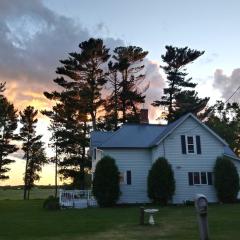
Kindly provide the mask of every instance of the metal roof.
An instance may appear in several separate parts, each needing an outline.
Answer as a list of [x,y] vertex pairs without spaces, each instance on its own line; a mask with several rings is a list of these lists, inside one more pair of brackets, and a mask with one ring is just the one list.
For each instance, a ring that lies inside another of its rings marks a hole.
[[156,139],[166,128],[167,127],[163,125],[149,124],[124,124],[122,127],[112,134],[110,138],[106,141],[104,141],[98,146],[101,148],[147,148],[151,147],[151,144],[155,138]]
[[114,132],[109,132],[97,131],[93,131],[92,133],[91,131],[90,137],[91,143],[90,141],[91,147],[97,147],[110,138]]
[[147,124],[123,124],[121,128],[114,132],[107,132],[95,131],[91,133],[91,147],[108,148],[150,148],[157,145],[166,137],[177,127],[183,122],[190,116],[194,118],[198,122],[205,128],[209,131],[216,137],[225,145],[224,150],[224,155],[231,157],[235,159],[240,160],[234,152],[230,148],[227,143],[214,132],[193,115],[190,112],[172,123],[167,125]]

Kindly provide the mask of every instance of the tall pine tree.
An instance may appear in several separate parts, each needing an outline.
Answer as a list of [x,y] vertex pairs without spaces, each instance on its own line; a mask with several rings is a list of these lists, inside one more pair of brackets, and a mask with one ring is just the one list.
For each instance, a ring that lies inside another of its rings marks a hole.
[[9,178],[9,176],[7,175],[10,170],[9,166],[10,164],[15,162],[10,156],[10,155],[18,150],[17,146],[12,141],[17,139],[14,133],[17,127],[17,121],[18,123],[17,116],[17,110],[15,110],[14,105],[9,102],[6,97],[2,94],[5,90],[5,83],[0,83],[0,180],[4,180]]
[[[116,111],[121,111],[121,117],[120,122],[124,123],[128,121],[129,122],[139,122],[140,103],[141,104],[145,102],[145,97],[143,93],[138,88],[145,78],[144,68],[145,68],[143,61],[146,56],[147,56],[148,52],[139,47],[133,46],[129,46],[125,47],[119,47],[115,48],[113,56],[112,56],[114,64],[112,64],[110,70],[117,71],[117,75],[113,76],[118,78],[118,81],[114,80],[113,83],[114,83],[113,94],[112,94],[114,101],[114,113],[116,116]],[[118,103],[118,110],[116,107]]]
[[99,109],[103,104],[103,100],[101,96],[101,91],[103,87],[107,80],[107,74],[104,70],[104,66],[107,62],[110,56],[109,54],[109,50],[104,44],[102,39],[98,39],[90,38],[90,39],[79,44],[80,52],[69,53],[69,58],[65,60],[59,60],[64,66],[57,68],[57,73],[63,76],[67,76],[67,80],[62,77],[55,80],[56,83],[68,89],[75,89],[79,92],[82,101],[85,101],[87,112],[91,116],[92,126],[95,131],[97,127],[97,114]]
[[187,47],[181,48],[170,46],[166,46],[166,51],[165,55],[162,55],[162,59],[165,64],[164,66],[161,66],[167,76],[167,82],[168,86],[164,90],[164,94],[161,99],[154,101],[153,106],[157,106],[167,107],[167,118],[168,122],[171,122],[188,112],[191,112],[195,114],[199,113],[207,104],[210,98],[205,98],[203,99],[199,98],[197,92],[194,90],[197,84],[192,82],[192,78],[187,78],[186,66],[204,54],[204,51],[200,51],[191,49]]
[[26,161],[25,167],[24,182],[24,200],[29,198],[30,191],[33,186],[35,180],[38,180],[39,178],[38,172],[41,171],[41,167],[47,160],[44,151],[43,142],[41,141],[42,135],[37,135],[36,130],[36,125],[38,121],[37,117],[38,111],[34,109],[35,108],[31,106],[27,106],[20,114],[20,122],[22,126],[20,130],[20,137],[22,141],[22,149],[24,153],[24,158]]
[[90,167],[90,163],[89,158],[87,154],[87,148],[89,145],[89,133],[91,125],[88,118],[87,107],[85,103],[85,99],[82,99],[81,93],[81,89],[75,88],[65,88],[65,90],[58,92],[54,92],[50,93],[46,92],[44,93],[47,98],[54,101],[57,101],[57,104],[53,107],[51,111],[45,112],[44,113],[49,116],[53,124],[58,124],[57,130],[56,128],[52,129],[52,135],[57,134],[57,139],[55,139],[57,145],[58,151],[61,155],[61,161],[59,161],[59,172],[64,179],[70,179],[75,188],[84,189],[85,169]]

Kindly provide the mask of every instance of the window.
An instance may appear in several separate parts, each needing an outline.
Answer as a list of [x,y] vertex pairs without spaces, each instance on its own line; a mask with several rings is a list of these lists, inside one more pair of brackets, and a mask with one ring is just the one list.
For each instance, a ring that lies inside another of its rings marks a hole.
[[200,154],[202,153],[201,148],[201,141],[200,136],[189,136],[181,135],[181,139],[182,151],[183,154]]
[[192,136],[187,136],[186,141],[187,139],[187,152],[190,153],[195,153],[195,144],[194,137]]
[[127,171],[120,172],[119,177],[119,182],[120,184],[124,184],[131,185],[132,183],[132,181],[131,170],[127,170]]
[[95,148],[93,150],[93,160],[101,160],[104,155],[104,152],[102,150]]
[[188,177],[189,185],[210,185],[214,184],[212,182],[212,172],[188,172]]

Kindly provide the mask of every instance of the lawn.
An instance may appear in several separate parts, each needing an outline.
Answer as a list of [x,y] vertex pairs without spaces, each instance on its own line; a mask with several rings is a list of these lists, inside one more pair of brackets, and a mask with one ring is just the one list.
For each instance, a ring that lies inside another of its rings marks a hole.
[[[72,209],[50,212],[42,209],[42,200],[19,201],[13,200],[2,200],[0,203],[0,240],[83,240],[81,239],[92,240],[105,239],[107,240],[114,239],[118,240],[123,239],[127,239],[131,240],[136,239],[142,240],[151,239],[165,239],[188,240],[198,239],[198,229],[196,219],[195,211],[193,207],[166,207],[160,208],[160,212],[156,216],[157,225],[153,226],[138,226],[139,207],[120,207],[105,209],[98,208],[86,209]],[[209,220],[211,240],[219,240],[223,239],[228,240],[235,240],[239,239],[240,229],[239,231],[240,221],[240,204],[234,205],[215,205],[209,207]]]
[[[23,199],[23,189],[0,189],[0,200],[9,200],[7,199],[14,200],[19,200]],[[54,195],[54,189],[47,189],[33,188],[35,189],[31,190],[30,197],[32,199],[46,199],[48,196],[53,195]]]

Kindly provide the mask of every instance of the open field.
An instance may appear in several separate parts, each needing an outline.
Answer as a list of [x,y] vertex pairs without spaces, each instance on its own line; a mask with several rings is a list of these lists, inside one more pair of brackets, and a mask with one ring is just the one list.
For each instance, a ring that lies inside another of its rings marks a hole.
[[[0,189],[0,200],[19,200],[23,199],[23,189],[9,189],[3,190],[5,189]],[[30,199],[46,199],[48,196],[53,195],[54,195],[54,189],[45,189],[33,188],[35,189],[31,190],[30,197]]]
[[[47,211],[42,209],[42,200],[18,201],[12,200],[10,201],[0,201],[0,240],[81,240],[85,239],[92,240],[104,239],[108,240],[113,239],[119,240],[121,239],[138,240],[154,239],[189,240],[198,239],[198,230],[196,220],[195,212],[193,207],[166,207],[160,208],[160,212],[156,216],[157,225],[153,226],[144,226],[142,227],[138,225],[138,219],[139,207],[121,207],[105,209],[96,208],[79,210],[75,209],[71,209],[58,211]],[[239,239],[240,229],[239,231],[240,221],[240,204],[234,205],[218,205],[210,206],[209,211],[209,220],[211,240],[235,240]]]

